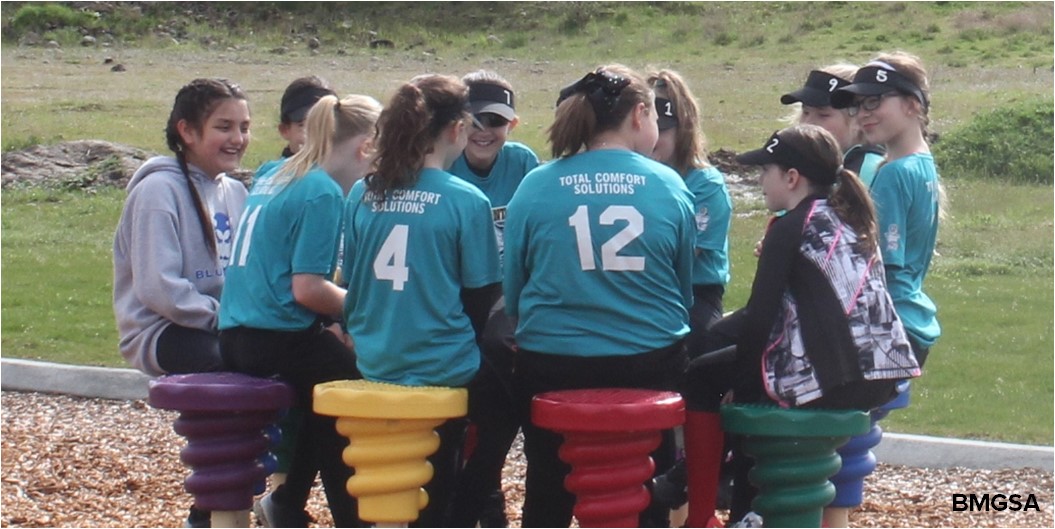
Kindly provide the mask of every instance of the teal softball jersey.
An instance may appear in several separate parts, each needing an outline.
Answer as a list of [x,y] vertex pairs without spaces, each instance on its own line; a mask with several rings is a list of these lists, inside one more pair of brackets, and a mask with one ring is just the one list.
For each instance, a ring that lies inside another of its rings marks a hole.
[[885,159],[883,155],[871,152],[864,155],[861,167],[858,176],[866,188],[870,188],[878,171],[879,167]]
[[362,180],[354,185],[345,204],[345,239],[342,271],[349,285],[344,314],[349,334],[355,339],[359,369],[366,379],[406,385],[465,386],[478,370],[480,358],[474,331],[460,299],[461,289],[482,287],[501,281],[496,240],[491,223],[490,203],[480,190],[449,173],[436,169],[423,169],[415,186],[391,192],[384,202],[374,200]]
[[481,190],[490,200],[492,208],[503,208],[507,205],[526,174],[539,165],[538,156],[527,146],[520,143],[507,141],[499,152],[488,177],[480,177],[470,168],[464,154],[457,159],[450,169],[451,173],[471,183]]
[[264,162],[254,173],[254,180],[262,177],[266,175],[285,162],[289,158],[283,157],[281,158]]
[[538,156],[527,146],[520,143],[507,141],[500,151],[487,177],[480,177],[469,167],[464,154],[456,160],[450,170],[451,173],[476,186],[487,196],[491,203],[494,226],[500,255],[504,249],[504,227],[508,203],[526,174],[539,165]]
[[928,270],[935,246],[938,227],[939,205],[939,176],[932,156],[928,153],[917,153],[887,163],[880,168],[870,189],[877,209],[881,252],[886,272],[887,286],[899,316],[909,334],[925,347],[933,345],[940,335],[940,327],[936,317],[936,305],[922,290],[922,284]]
[[669,346],[689,332],[687,308],[692,306],[693,247],[696,236],[693,199],[682,178],[671,168],[628,150],[602,150],[583,153],[542,165],[527,175],[507,208],[504,290],[507,313],[519,319],[515,337],[519,346],[535,352],[579,356],[633,355]]
[[694,169],[685,177],[685,184],[693,195],[696,227],[695,247],[698,251],[694,261],[693,272],[693,285],[725,285],[730,281],[728,250],[728,235],[731,223],[733,205],[722,173],[716,167],[711,167]]
[[283,185],[274,185],[272,181],[277,168],[255,182],[247,200],[244,214],[237,231],[232,258],[226,270],[226,282],[220,305],[219,328],[224,329],[240,326],[259,329],[291,331],[307,329],[318,316],[295,301],[292,290],[293,274],[312,274],[330,277],[335,267],[343,207],[343,194],[339,185],[321,168],[315,167],[300,178]]

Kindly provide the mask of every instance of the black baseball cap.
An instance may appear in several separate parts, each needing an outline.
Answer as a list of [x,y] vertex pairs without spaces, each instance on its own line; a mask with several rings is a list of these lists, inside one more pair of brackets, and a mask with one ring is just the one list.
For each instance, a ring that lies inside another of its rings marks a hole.
[[302,85],[291,90],[287,89],[282,98],[280,104],[281,120],[284,123],[294,123],[302,121],[306,118],[307,114],[312,107],[318,100],[327,95],[336,95],[336,93],[331,89],[310,85]]
[[755,165],[776,164],[788,168],[794,168],[812,181],[818,184],[834,184],[836,174],[827,174],[832,171],[809,162],[782,134],[789,129],[773,132],[762,148],[742,153],[736,157],[736,161],[743,165]]
[[808,75],[805,85],[797,90],[781,96],[780,100],[782,104],[787,105],[798,103],[813,107],[826,107],[831,106],[831,95],[839,88],[849,85],[849,81],[832,74],[819,70],[813,70]]
[[515,108],[515,99],[513,91],[497,84],[485,83],[474,83],[469,85],[469,100],[472,114],[492,113],[511,121],[516,117]]
[[678,123],[676,112],[676,108],[672,100],[660,97],[655,97],[655,105],[658,116],[658,129],[661,131],[670,129],[676,127]]
[[922,103],[925,108],[929,106],[929,102],[919,87],[908,78],[895,70],[893,66],[879,61],[874,61],[858,70],[851,84],[837,89],[831,96],[831,105],[836,108],[843,108],[852,106],[855,96],[873,96],[895,91],[914,96]]

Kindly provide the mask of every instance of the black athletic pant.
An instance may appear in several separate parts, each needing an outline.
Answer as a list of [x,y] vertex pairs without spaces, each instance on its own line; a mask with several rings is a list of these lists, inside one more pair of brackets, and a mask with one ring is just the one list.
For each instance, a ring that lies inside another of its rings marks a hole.
[[[530,417],[531,400],[534,395],[548,391],[611,387],[637,388],[674,391],[686,365],[684,342],[680,340],[670,346],[645,353],[627,356],[584,357],[539,353],[520,349],[514,378],[517,397],[525,417]],[[558,450],[562,440],[561,435],[535,426],[526,420],[523,425],[525,448],[528,465],[521,527],[569,527],[576,498],[564,488],[564,479],[570,470],[569,466],[558,458]],[[673,463],[675,447],[671,436],[665,436],[665,441],[652,455],[656,465],[656,474],[665,472]]]
[[346,483],[353,471],[342,461],[342,452],[349,442],[335,430],[335,418],[316,414],[311,406],[314,386],[319,383],[362,378],[357,368],[355,355],[343,342],[317,322],[304,331],[274,331],[239,327],[222,331],[220,337],[222,355],[233,370],[259,377],[280,377],[294,388],[297,406],[306,418],[295,445],[286,483],[274,491],[271,499],[287,509],[304,509],[317,471],[321,475],[330,509],[337,527],[357,527],[362,525],[359,520],[356,500],[346,492]]
[[723,307],[724,285],[693,285],[694,303],[689,312],[689,320],[690,332],[685,341],[685,347],[689,358],[694,358],[711,348],[708,342],[708,331],[711,326],[722,318]]
[[[512,349],[515,321],[502,310],[498,310],[490,316],[481,343],[481,367],[469,388],[469,417],[476,430],[476,444],[460,474],[448,522],[450,527],[475,527],[479,521],[483,527],[495,522],[494,517],[504,518],[505,499],[501,486],[502,473],[506,458],[523,420],[512,390],[513,365],[516,352]],[[490,512],[497,509],[498,513]]]
[[173,323],[168,325],[159,335],[156,346],[156,356],[159,366],[168,374],[184,374],[223,371],[227,368],[220,353],[219,336],[217,332],[184,327]]

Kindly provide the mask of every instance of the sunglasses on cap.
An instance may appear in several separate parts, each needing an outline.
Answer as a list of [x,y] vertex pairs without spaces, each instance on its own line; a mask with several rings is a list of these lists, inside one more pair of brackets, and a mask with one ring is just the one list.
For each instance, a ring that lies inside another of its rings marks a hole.
[[885,98],[903,95],[897,91],[891,91],[882,94],[855,99],[852,104],[846,107],[847,114],[852,117],[857,115],[861,109],[868,111],[874,111],[880,107]]
[[496,128],[506,126],[510,121],[502,116],[492,113],[481,113],[474,115],[474,126],[482,130],[484,128]]

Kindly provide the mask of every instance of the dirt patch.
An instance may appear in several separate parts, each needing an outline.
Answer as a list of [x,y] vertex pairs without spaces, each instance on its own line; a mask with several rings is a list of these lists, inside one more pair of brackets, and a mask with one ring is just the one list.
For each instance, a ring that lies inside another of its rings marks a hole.
[[57,185],[69,187],[90,187],[98,185],[110,185],[124,187],[135,170],[153,154],[137,148],[99,140],[82,140],[49,145],[37,145],[22,150],[7,152],[2,155],[2,169],[0,176],[4,188],[17,184],[40,185]]
[[[90,189],[100,186],[125,187],[137,168],[148,159],[158,154],[126,145],[100,140],[79,140],[49,145],[37,145],[21,150],[3,153],[0,168],[0,180],[4,189],[13,186],[40,186]],[[736,152],[722,148],[710,153],[708,160],[724,174],[734,201],[757,192],[753,189],[757,181],[757,169],[739,164],[735,160]],[[248,169],[241,169],[228,175],[241,181],[248,187],[251,183],[253,172]]]

